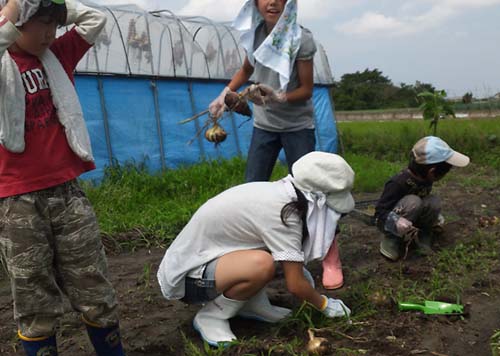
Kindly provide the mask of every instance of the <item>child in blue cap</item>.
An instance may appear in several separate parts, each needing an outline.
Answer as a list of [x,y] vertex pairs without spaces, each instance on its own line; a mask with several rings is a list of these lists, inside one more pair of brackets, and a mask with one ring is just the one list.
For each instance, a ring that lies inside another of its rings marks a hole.
[[439,197],[431,194],[433,183],[444,177],[452,167],[466,167],[469,163],[469,157],[451,149],[447,143],[435,136],[428,136],[421,139],[413,146],[408,167],[394,176],[385,184],[383,192],[377,204],[375,213],[376,225],[384,234],[380,247],[381,254],[391,260],[395,261],[401,257],[404,240],[414,239],[421,253],[430,252],[432,241],[432,228],[444,222],[440,213],[441,205]]

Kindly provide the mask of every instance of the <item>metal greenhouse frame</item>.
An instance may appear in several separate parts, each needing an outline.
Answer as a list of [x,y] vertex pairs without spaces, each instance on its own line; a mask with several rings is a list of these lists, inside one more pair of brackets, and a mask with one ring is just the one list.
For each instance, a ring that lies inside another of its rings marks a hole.
[[[245,57],[244,50],[238,45],[239,33],[232,29],[229,23],[215,22],[203,16],[181,17],[168,10],[147,12],[134,5],[103,6],[83,0],[86,5],[98,8],[108,16],[107,24],[94,46],[79,63],[75,77],[75,83],[81,100],[92,141],[98,169],[86,175],[90,178],[100,178],[105,166],[128,161],[145,161],[152,171],[194,163],[200,160],[243,155],[247,152],[252,129],[251,124],[243,125],[244,119],[238,115],[227,113],[231,128],[226,128],[231,137],[217,148],[198,137],[195,145],[188,146],[186,142],[200,129],[203,118],[194,121],[188,125],[177,125],[178,121],[202,111],[240,67]],[[329,90],[333,80],[327,57],[322,46],[317,44],[319,50],[314,59],[314,99],[316,119],[318,150],[336,151],[336,139],[335,120]]]

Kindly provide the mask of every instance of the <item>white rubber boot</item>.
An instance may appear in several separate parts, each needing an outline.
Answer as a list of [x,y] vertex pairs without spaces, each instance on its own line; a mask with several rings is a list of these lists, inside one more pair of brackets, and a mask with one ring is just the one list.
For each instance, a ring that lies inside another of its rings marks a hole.
[[202,337],[209,345],[217,347],[221,343],[227,343],[237,339],[231,330],[228,319],[236,315],[238,312],[247,301],[241,301],[229,299],[222,294],[206,304],[197,313],[193,321],[194,328],[199,332]]
[[249,299],[243,307],[237,314],[242,317],[253,319],[270,323],[275,323],[285,318],[290,315],[291,311],[290,309],[272,305],[269,300],[265,289],[261,289],[256,295]]

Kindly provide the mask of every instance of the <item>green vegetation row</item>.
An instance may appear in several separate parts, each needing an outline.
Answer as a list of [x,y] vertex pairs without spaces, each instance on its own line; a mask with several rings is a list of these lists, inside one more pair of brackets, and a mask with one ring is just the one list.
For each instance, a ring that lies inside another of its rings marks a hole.
[[[193,214],[206,200],[232,186],[243,183],[244,177],[245,161],[239,157],[231,160],[223,161],[202,162],[196,165],[154,174],[150,174],[143,165],[129,164],[106,169],[106,175],[99,186],[85,181],[85,189],[95,208],[103,232],[113,238],[120,234],[135,231],[145,238],[141,239],[145,244],[168,242],[177,235]],[[428,123],[399,121],[379,123],[342,123],[339,127],[345,152],[344,156],[356,172],[355,193],[380,191],[387,179],[406,165],[409,151],[416,140],[428,133]],[[498,120],[481,120],[473,121],[452,120],[439,123],[438,133],[455,148],[470,155],[476,164],[494,167],[500,171],[500,158],[499,141],[492,136],[500,137]],[[273,181],[288,174],[286,166],[277,165],[273,173]],[[123,239],[133,247],[140,243],[129,239]]]
[[[224,161],[203,162],[199,164],[155,174],[150,174],[145,167],[130,164],[108,168],[105,177],[99,186],[88,182],[84,183],[85,190],[97,213],[102,231],[109,236],[134,230],[161,240],[169,240],[178,233],[197,209],[208,199],[230,187],[244,182],[245,161],[240,158]],[[356,191],[374,191],[382,187],[387,177],[401,169],[401,164],[375,161],[368,156],[359,156],[347,153],[346,158],[357,173]],[[276,180],[288,174],[286,166],[279,164],[274,170],[272,179]]]
[[[431,134],[429,123],[422,120],[414,121],[406,121],[370,122],[343,122],[338,124],[343,148],[346,153],[353,153],[359,155],[367,155],[381,160],[394,161],[408,161],[409,153],[414,143],[420,138]],[[478,120],[462,119],[454,119],[440,120],[437,129],[437,135],[443,139],[455,149],[470,156],[473,163],[489,166],[499,170],[500,166],[500,118],[495,119],[482,119]]]

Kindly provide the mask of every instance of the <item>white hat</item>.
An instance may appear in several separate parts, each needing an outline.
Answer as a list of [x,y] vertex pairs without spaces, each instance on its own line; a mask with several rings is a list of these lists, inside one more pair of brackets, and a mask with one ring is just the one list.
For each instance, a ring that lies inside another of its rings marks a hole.
[[330,153],[315,151],[305,155],[295,162],[292,166],[292,174],[294,177],[296,187],[301,190],[309,192],[323,192],[326,196],[326,204],[332,209],[340,213],[348,213],[354,209],[354,200],[351,194],[354,182],[355,173],[346,161],[338,155]]

